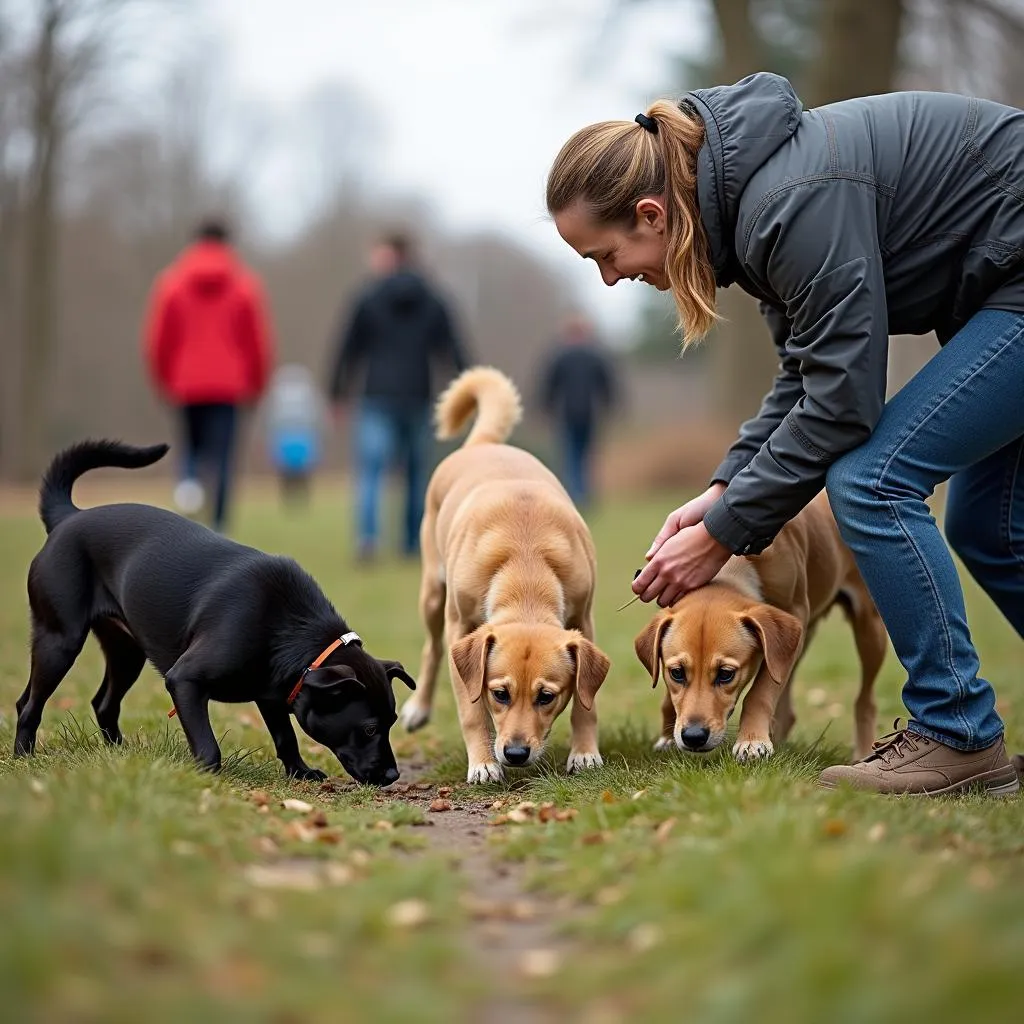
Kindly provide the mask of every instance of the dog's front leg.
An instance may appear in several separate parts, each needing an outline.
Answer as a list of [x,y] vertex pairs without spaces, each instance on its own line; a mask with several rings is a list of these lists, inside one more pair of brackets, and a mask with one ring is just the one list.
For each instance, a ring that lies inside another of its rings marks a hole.
[[203,768],[214,772],[219,771],[221,764],[220,751],[213,732],[208,713],[209,696],[202,685],[187,677],[179,668],[180,660],[167,674],[165,682],[192,753]]
[[256,704],[273,739],[277,756],[282,762],[286,775],[291,778],[310,781],[322,781],[328,777],[325,772],[310,767],[302,759],[286,702],[277,700],[257,700]]
[[777,703],[784,687],[774,681],[766,668],[762,667],[744,698],[739,724],[737,739],[732,749],[733,756],[741,762],[770,757],[775,752],[771,737],[771,726]]
[[596,710],[593,706],[589,709],[585,708],[578,697],[574,696],[570,715],[571,733],[571,746],[567,764],[567,771],[571,773],[583,769],[602,765],[603,761],[598,748],[598,722]]

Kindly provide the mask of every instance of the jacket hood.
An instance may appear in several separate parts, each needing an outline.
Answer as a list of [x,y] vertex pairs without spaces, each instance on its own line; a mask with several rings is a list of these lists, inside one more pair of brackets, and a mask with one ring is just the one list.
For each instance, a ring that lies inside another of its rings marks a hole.
[[178,270],[182,278],[190,288],[202,294],[218,294],[235,281],[239,268],[231,250],[226,246],[217,242],[200,242],[187,249],[178,260]]
[[423,280],[414,271],[407,269],[400,269],[379,281],[376,290],[376,299],[383,305],[399,313],[407,313],[425,304],[430,299],[430,294]]
[[702,222],[708,235],[716,278],[721,287],[734,281],[734,238],[740,198],[749,181],[760,168],[796,131],[804,107],[787,79],[764,72],[745,77],[734,85],[697,90],[687,94],[683,99],[691,104],[706,124],[706,140],[698,155],[697,170],[698,199]]

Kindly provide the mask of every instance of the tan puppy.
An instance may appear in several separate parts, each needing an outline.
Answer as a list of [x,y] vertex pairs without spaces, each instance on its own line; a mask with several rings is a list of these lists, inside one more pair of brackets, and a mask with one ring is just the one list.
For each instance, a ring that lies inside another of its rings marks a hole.
[[610,660],[593,644],[592,606],[595,581],[595,555],[588,529],[557,478],[532,455],[504,443],[522,414],[519,396],[510,380],[494,368],[472,368],[461,375],[438,400],[436,414],[438,438],[454,437],[476,412],[476,421],[463,446],[441,462],[430,480],[421,532],[422,574],[420,609],[427,632],[415,699],[405,703],[399,718],[411,732],[428,722],[446,631],[451,678],[468,756],[468,782],[500,781],[504,765],[531,765],[541,754],[553,722],[572,699],[570,771],[603,763],[597,745],[596,693],[607,675]]
[[843,609],[853,629],[861,670],[861,688],[855,704],[855,758],[867,756],[875,734],[874,682],[884,658],[888,639],[882,622],[848,549],[842,542],[826,496],[822,493],[782,530],[772,545],[759,556],[733,557],[711,583],[688,594],[660,614],[636,637],[635,651],[656,684],[661,676],[667,686],[662,705],[662,730],[656,749],[674,745],[683,750],[706,753],[721,744],[726,735],[727,722],[747,684],[733,755],[741,761],[772,755],[775,743],[784,741],[795,721],[790,694],[791,676],[820,619],[836,604]]

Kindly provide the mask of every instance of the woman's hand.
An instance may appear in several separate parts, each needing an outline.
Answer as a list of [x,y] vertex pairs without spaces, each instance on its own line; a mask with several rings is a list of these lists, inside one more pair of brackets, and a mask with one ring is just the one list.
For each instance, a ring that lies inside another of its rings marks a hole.
[[659,606],[668,608],[686,593],[709,582],[731,557],[732,552],[710,535],[702,522],[684,527],[664,541],[632,585],[632,590],[646,603],[656,599]]
[[687,527],[694,526],[702,521],[705,514],[724,492],[726,488],[725,483],[715,483],[701,495],[670,513],[661,529],[654,539],[645,556],[649,561],[668,539]]

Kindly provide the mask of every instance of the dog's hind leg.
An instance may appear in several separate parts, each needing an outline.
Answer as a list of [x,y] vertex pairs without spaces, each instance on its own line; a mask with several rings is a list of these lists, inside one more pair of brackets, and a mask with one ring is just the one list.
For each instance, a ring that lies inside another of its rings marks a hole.
[[206,643],[194,643],[181,655],[165,676],[165,683],[192,753],[204,769],[218,772],[221,765],[221,755],[209,717],[209,696],[207,684],[224,676],[223,666],[218,660],[219,651],[217,639],[206,638]]
[[106,742],[110,744],[122,743],[122,735],[118,725],[122,699],[138,678],[145,663],[145,655],[134,639],[123,629],[110,621],[102,620],[93,625],[93,631],[103,651],[106,661],[106,668],[103,680],[91,703],[99,726]]
[[858,761],[870,753],[876,733],[877,710],[873,694],[874,684],[885,657],[889,640],[884,624],[865,587],[852,598],[846,611],[853,630],[857,652],[861,663],[861,685],[854,707],[855,728],[854,747],[854,759]]
[[417,690],[404,704],[400,713],[401,722],[408,731],[412,732],[426,725],[430,718],[440,664],[444,653],[444,612],[446,597],[446,588],[440,577],[440,562],[436,552],[431,551],[429,556],[425,549],[424,571],[421,586],[419,604],[427,636],[422,649],[420,669],[417,678]]
[[46,702],[62,681],[74,663],[84,644],[87,631],[84,627],[77,631],[57,632],[36,622],[33,626],[30,678],[26,690],[18,702],[18,716],[14,752],[16,757],[34,753],[37,732]]

